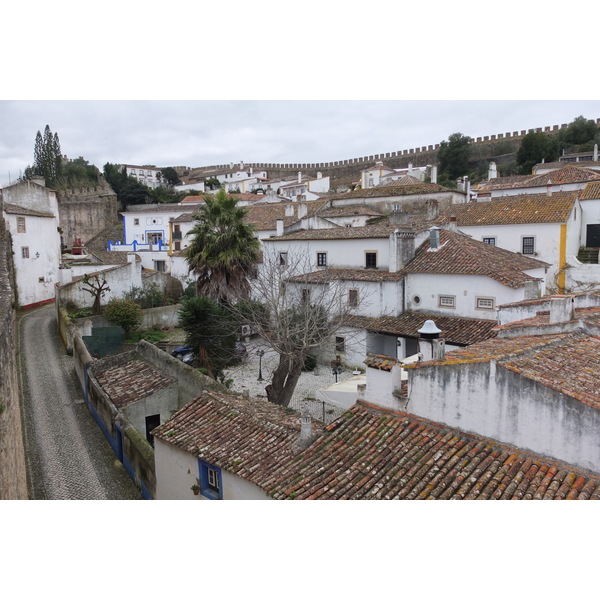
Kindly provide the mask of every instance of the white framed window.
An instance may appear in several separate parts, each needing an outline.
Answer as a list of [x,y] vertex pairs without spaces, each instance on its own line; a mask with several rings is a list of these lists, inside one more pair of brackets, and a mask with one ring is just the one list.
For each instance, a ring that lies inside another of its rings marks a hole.
[[495,306],[494,298],[488,297],[476,297],[476,308],[484,310],[493,310]]
[[317,266],[322,267],[328,266],[327,265],[327,254],[324,252],[317,252]]
[[26,221],[25,217],[17,217],[17,232],[20,233],[25,233],[26,231]]
[[23,259],[27,259],[30,258],[29,252],[29,248],[28,246],[24,246],[22,247],[21,248],[21,255]]
[[359,290],[357,289],[349,289],[348,294],[348,303],[350,307],[358,307],[359,303]]
[[455,308],[456,304],[456,298],[455,296],[443,295],[439,295],[438,298],[438,306],[441,307],[451,308]]
[[522,255],[533,255],[535,252],[535,238],[532,236],[526,236],[522,238]]
[[483,237],[482,240],[485,243],[489,245],[496,246],[496,237],[494,236],[492,237]]

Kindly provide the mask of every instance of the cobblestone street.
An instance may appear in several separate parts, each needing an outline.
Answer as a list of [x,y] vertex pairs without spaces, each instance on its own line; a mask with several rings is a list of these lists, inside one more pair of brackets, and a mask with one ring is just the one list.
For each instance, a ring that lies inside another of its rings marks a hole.
[[73,371],[73,358],[66,355],[58,334],[55,307],[53,305],[22,314],[19,320],[19,356],[29,495],[30,499],[140,499],[140,494],[120,463],[87,409]]

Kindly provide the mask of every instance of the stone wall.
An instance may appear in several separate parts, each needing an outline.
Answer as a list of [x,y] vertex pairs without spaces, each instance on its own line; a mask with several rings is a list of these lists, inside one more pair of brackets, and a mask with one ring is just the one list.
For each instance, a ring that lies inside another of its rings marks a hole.
[[118,221],[118,206],[116,194],[105,181],[95,186],[57,191],[60,226],[62,230],[63,244],[70,248],[73,244],[77,234],[85,243]]
[[[435,165],[437,161],[437,154],[440,144],[431,145],[323,163],[243,163],[244,168],[256,170],[267,170],[269,179],[275,179],[296,176],[299,171],[315,177],[317,171],[331,178],[331,187],[335,188],[338,181],[346,182],[352,179],[356,179],[361,170],[367,169],[377,161],[382,161],[387,166],[394,168],[407,168],[409,163],[416,167],[420,166]],[[556,135],[561,129],[566,128],[569,124],[562,124],[509,132],[499,133],[475,138],[474,143],[483,155],[494,156],[494,145],[499,142],[509,141],[513,140],[519,142],[529,132],[543,132],[549,135]],[[217,173],[234,171],[239,170],[241,164],[235,163],[232,168],[230,163],[196,168],[182,167],[176,167],[179,174],[187,172],[196,177],[211,177]],[[595,121],[600,126],[600,117]]]
[[2,217],[2,200],[0,195],[0,366],[0,499],[28,499],[25,464],[25,454],[23,440],[18,380],[16,342],[16,323],[15,312],[13,308],[14,296],[12,280],[12,266],[11,251],[12,247],[5,221]]

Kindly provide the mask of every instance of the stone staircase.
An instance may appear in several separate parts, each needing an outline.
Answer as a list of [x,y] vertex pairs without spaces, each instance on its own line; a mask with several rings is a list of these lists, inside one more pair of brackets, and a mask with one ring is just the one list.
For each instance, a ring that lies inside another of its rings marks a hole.
[[599,264],[599,248],[594,248],[582,247],[579,252],[577,257],[580,262],[588,264]]

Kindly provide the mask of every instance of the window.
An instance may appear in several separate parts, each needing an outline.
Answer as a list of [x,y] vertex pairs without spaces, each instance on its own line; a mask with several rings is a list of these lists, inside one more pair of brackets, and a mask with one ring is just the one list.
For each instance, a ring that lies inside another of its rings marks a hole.
[[25,246],[21,248],[21,254],[23,259],[27,259],[30,257],[29,254],[29,247]]
[[340,353],[344,353],[345,351],[345,339],[344,337],[336,336],[335,341],[335,351]]
[[310,289],[306,288],[302,288],[301,293],[301,300],[302,304],[309,304],[310,302]]
[[322,267],[328,266],[327,265],[327,254],[323,252],[318,252],[317,255],[317,266]]
[[454,308],[455,306],[455,296],[451,296],[441,295],[439,296],[438,297],[438,306],[441,307],[449,307]]
[[282,266],[287,266],[288,257],[288,253],[286,252],[280,252],[279,255],[279,265]]
[[155,262],[154,260],[155,269],[156,271],[161,272],[166,272],[166,261],[162,260],[156,260]]
[[134,218],[134,225],[139,225],[140,223],[140,222],[139,218]]
[[534,237],[523,237],[522,240],[522,254],[526,255],[530,255],[534,254],[535,243]]
[[210,499],[223,499],[221,469],[206,462],[199,459],[200,486],[201,494]]
[[350,307],[358,307],[359,303],[359,293],[358,289],[350,289],[348,292],[348,303]]
[[365,255],[365,267],[368,268],[377,268],[377,253],[375,252],[366,252]]
[[149,244],[158,244],[158,243],[163,241],[163,237],[162,232],[148,232],[147,235],[147,240]]
[[489,245],[495,246],[496,244],[496,238],[494,237],[483,237],[483,242]]
[[39,277],[38,279],[38,283],[45,283],[45,278],[43,277]]
[[181,250],[181,242],[179,241],[175,241],[174,243],[174,247],[175,251],[177,251]]
[[17,232],[20,233],[25,233],[26,231],[26,221],[25,217],[17,217]]
[[494,299],[492,298],[478,297],[476,299],[476,308],[478,309],[482,309],[489,310],[494,309]]

